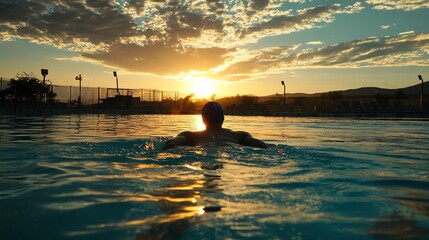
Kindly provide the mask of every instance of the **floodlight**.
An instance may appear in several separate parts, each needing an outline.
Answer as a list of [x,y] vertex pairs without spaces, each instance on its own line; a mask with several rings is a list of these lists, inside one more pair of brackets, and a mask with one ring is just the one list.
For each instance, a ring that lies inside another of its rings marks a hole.
[[48,75],[48,69],[41,69],[41,74],[44,76]]

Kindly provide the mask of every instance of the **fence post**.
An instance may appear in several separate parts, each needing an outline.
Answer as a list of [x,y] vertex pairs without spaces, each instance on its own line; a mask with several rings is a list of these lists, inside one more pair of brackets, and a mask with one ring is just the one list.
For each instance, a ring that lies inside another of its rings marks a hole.
[[71,97],[72,87],[70,84],[69,89],[69,107],[71,107]]
[[97,103],[100,104],[100,87],[98,87],[98,98]]
[[163,95],[163,91],[161,91],[161,113],[163,110],[163,97],[164,99]]

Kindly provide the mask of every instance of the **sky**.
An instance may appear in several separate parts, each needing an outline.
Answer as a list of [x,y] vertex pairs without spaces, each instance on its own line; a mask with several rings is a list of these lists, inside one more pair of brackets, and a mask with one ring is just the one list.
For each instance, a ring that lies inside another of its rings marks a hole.
[[178,1],[157,0],[0,0],[0,77],[9,78],[25,72],[41,78],[40,69],[45,68],[49,70],[48,78],[55,85],[77,86],[76,76],[82,74],[82,86],[97,87],[116,87],[116,81],[112,72],[117,70],[120,88],[146,88],[167,91],[178,91],[184,94],[194,93],[198,97],[208,97],[215,93],[217,97],[250,94],[261,96],[283,92],[282,80],[286,83],[287,93],[313,93],[364,87],[400,88],[420,83],[416,75],[422,74],[424,79],[429,79],[429,0],[266,0],[229,1],[211,0]]

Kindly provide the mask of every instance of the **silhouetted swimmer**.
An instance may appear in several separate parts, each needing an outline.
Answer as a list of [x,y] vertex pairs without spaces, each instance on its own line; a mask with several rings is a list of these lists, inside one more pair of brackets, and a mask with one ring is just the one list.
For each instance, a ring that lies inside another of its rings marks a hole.
[[247,132],[241,131],[233,131],[222,127],[224,120],[224,115],[222,107],[218,102],[209,102],[202,108],[202,118],[207,130],[194,132],[188,131],[182,132],[175,137],[166,142],[163,148],[164,150],[179,146],[194,146],[201,143],[208,142],[213,142],[222,145],[229,143],[234,143],[249,146],[263,148],[268,148],[266,144],[262,141],[252,137],[252,135]]

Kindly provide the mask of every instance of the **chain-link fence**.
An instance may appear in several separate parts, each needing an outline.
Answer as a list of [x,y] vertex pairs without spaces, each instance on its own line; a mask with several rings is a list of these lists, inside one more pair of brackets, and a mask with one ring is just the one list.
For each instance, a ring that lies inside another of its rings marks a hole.
[[[183,95],[176,91],[163,91],[155,89],[122,89],[111,88],[91,87],[83,87],[80,89],[76,86],[69,86],[53,85],[52,87],[56,95],[55,99],[60,102],[65,103],[70,103],[77,102],[80,94],[82,104],[86,105],[97,104],[101,103],[103,99],[112,98],[117,95],[139,97],[141,102],[160,102],[164,100],[172,100],[176,101]],[[10,81],[0,77],[0,90],[4,90],[10,86]]]
[[[87,105],[100,103],[102,99],[112,98],[117,95],[126,96],[131,96],[140,98],[140,102],[160,102],[166,99],[178,100],[179,94],[178,92],[168,91],[163,91],[155,89],[124,89],[93,87],[81,87],[81,99],[82,103]],[[71,86],[62,86],[54,85],[53,88],[54,92],[58,94],[57,95],[56,99],[62,102],[69,102],[76,101],[79,97],[79,88]]]
[[[64,103],[69,103],[75,101],[77,101],[79,96],[79,87],[53,85],[53,91],[58,95],[54,98],[57,100]],[[81,90],[81,97],[82,103],[87,105],[100,103],[99,102],[99,88],[87,87],[82,87]]]
[[3,79],[5,78],[0,78],[0,91],[5,89],[9,87],[10,85],[10,81],[8,80]]

